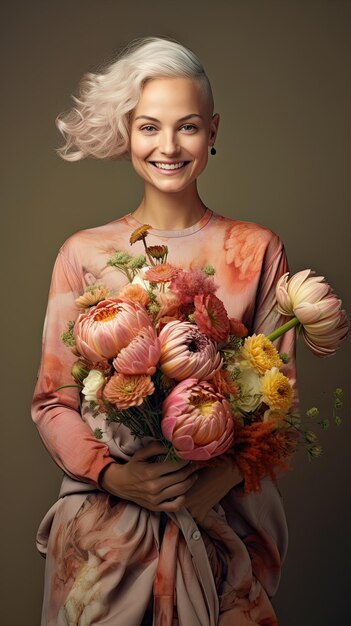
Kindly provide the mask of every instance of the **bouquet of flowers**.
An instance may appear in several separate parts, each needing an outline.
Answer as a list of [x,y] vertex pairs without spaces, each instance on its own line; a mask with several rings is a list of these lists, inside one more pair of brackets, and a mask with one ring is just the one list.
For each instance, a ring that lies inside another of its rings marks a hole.
[[[72,377],[93,412],[104,413],[107,421],[125,424],[135,437],[152,437],[163,442],[168,449],[168,456],[208,463],[224,453],[232,455],[244,479],[245,491],[258,490],[261,478],[269,474],[274,480],[277,468],[284,469],[300,441],[305,445],[311,458],[321,453],[316,434],[302,424],[302,420],[294,409],[294,392],[290,380],[283,372],[288,356],[279,353],[272,342],[283,333],[295,326],[299,327],[308,346],[318,356],[333,354],[348,330],[347,318],[340,301],[322,277],[317,277],[308,269],[289,278],[287,273],[278,282],[276,292],[279,312],[291,319],[267,336],[261,334],[249,336],[246,328],[241,321],[228,317],[224,304],[215,294],[214,268],[208,265],[201,270],[189,271],[178,268],[167,262],[168,249],[166,245],[147,246],[146,239],[150,225],[144,225],[132,233],[130,242],[143,241],[146,254],[134,257],[123,251],[116,251],[107,263],[126,275],[128,282],[117,297],[111,297],[104,285],[94,284],[75,302],[82,311],[75,322],[70,322],[61,339],[78,357],[72,368]],[[335,412],[342,404],[342,390],[335,391],[334,415],[337,424],[341,420]],[[319,413],[314,407],[306,415],[312,418]],[[93,432],[98,439],[102,437],[102,430],[98,428]],[[319,422],[322,427],[327,428],[327,419]]]

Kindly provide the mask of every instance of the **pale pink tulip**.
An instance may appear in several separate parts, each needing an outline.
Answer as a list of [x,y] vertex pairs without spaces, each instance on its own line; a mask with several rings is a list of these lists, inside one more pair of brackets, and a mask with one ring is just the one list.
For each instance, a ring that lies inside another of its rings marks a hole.
[[199,380],[209,380],[222,365],[222,360],[215,343],[205,335],[194,325],[189,322],[182,322],[177,320],[167,323],[162,329],[159,336],[161,343],[160,367],[164,374],[178,381],[188,378],[195,378]]
[[229,402],[221,394],[217,393],[209,383],[192,378],[184,380],[175,387],[164,401],[162,406],[163,416],[161,423],[162,432],[167,440],[171,442],[177,455],[182,459],[206,461],[225,452],[233,444],[234,436],[234,423]]
[[124,348],[119,352],[118,356],[114,359],[113,364],[114,368],[119,372],[132,375],[137,374],[146,374],[150,376],[155,373],[157,364],[160,356],[160,341],[153,326],[142,329],[136,337]]
[[278,309],[281,314],[296,317],[301,324],[304,338],[311,351],[318,356],[327,356],[333,354],[339,346],[342,339],[348,334],[348,321],[345,311],[341,309],[342,302],[337,297],[328,283],[320,276],[314,276],[311,270],[307,269],[297,273],[290,278],[288,273],[284,274],[277,283],[276,292],[278,304]]
[[74,328],[74,335],[78,352],[89,361],[94,363],[105,359],[109,359],[117,356],[121,349],[128,345],[141,329],[150,326],[150,317],[140,304],[120,298],[112,298],[103,301],[90,309],[88,313],[82,313],[77,319]]

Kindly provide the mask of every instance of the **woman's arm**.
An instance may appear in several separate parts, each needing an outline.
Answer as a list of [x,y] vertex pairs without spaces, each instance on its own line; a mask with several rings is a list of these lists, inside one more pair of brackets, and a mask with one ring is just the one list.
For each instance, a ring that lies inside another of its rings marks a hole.
[[59,386],[74,384],[71,374],[71,366],[77,358],[61,341],[61,333],[67,329],[67,321],[76,319],[78,312],[75,303],[76,298],[84,288],[83,279],[78,270],[67,257],[65,251],[61,249],[54,266],[43,334],[42,357],[32,404],[32,418],[47,449],[55,462],[72,478],[81,481],[92,483],[96,488],[100,488],[99,477],[102,470],[114,461],[110,455],[108,446],[95,438],[90,429],[82,420],[79,410],[78,388],[66,388],[57,391]]
[[126,500],[130,500],[143,507],[153,511],[176,512],[186,503],[186,493],[198,480],[197,466],[184,460],[159,462],[155,463],[149,462],[149,458],[157,455],[166,454],[167,450],[161,442],[152,442],[144,448],[138,449],[127,463],[122,464],[114,463],[109,465],[101,474],[101,485],[106,491]]
[[176,511],[183,505],[185,493],[196,479],[195,466],[183,461],[175,465],[171,462],[152,464],[147,462],[147,457],[163,453],[165,447],[155,443],[138,451],[128,463],[120,464],[110,454],[108,446],[95,438],[87,424],[82,420],[79,410],[78,389],[69,387],[57,390],[61,386],[74,384],[71,374],[71,367],[78,357],[61,342],[61,334],[66,329],[68,320],[74,321],[79,313],[74,301],[84,288],[84,278],[79,273],[79,262],[74,263],[74,255],[70,260],[62,248],[56,260],[53,272],[43,335],[42,358],[32,405],[32,415],[44,443],[55,462],[74,480],[92,483],[96,488],[103,489],[122,498],[133,501],[151,510],[163,510]]

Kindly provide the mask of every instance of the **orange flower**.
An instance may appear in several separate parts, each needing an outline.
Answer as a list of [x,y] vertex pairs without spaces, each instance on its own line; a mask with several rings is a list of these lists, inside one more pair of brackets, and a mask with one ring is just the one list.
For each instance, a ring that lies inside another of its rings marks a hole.
[[150,300],[147,292],[141,285],[137,284],[127,284],[121,291],[119,295],[120,297],[127,298],[142,305],[145,309]]
[[103,391],[104,398],[119,409],[123,410],[133,406],[138,406],[142,404],[146,396],[151,395],[154,391],[154,385],[149,375],[126,375],[119,373],[117,373],[110,378]]
[[211,382],[217,391],[223,395],[231,395],[235,398],[237,396],[239,391],[237,386],[235,382],[232,378],[229,371],[225,369],[219,369],[214,375]]
[[230,318],[230,333],[235,336],[241,338],[246,337],[248,334],[248,330],[246,326],[239,320],[235,318]]
[[130,237],[130,243],[131,245],[135,243],[137,241],[143,239],[145,239],[147,232],[150,228],[152,228],[149,224],[144,224],[133,231]]
[[150,268],[145,272],[144,277],[147,281],[155,283],[162,283],[171,281],[176,275],[178,271],[178,269],[168,263],[163,263],[165,264],[160,264]]
[[148,251],[151,256],[156,259],[164,259],[168,252],[168,247],[165,245],[155,245],[153,246],[148,246]]

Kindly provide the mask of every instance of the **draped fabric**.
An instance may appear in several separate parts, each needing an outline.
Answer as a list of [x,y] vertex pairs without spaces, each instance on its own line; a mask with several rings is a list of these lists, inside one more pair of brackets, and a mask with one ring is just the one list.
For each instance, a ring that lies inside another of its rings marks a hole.
[[[46,561],[42,625],[77,625],[178,626],[276,625],[277,621],[270,600],[277,589],[287,545],[287,528],[281,497],[276,487],[269,478],[263,479],[261,491],[243,496],[240,487],[234,488],[211,510],[199,528],[184,506],[178,513],[166,514],[153,512],[103,492],[99,481],[102,470],[116,459],[124,463],[143,442],[133,439],[126,427],[116,424],[106,425],[103,415],[93,416],[86,403],[80,411],[76,390],[56,388],[70,383],[70,368],[76,358],[59,340],[66,323],[79,315],[74,300],[92,283],[104,283],[115,296],[127,281],[125,277],[106,262],[117,249],[140,255],[143,251],[141,241],[130,248],[129,235],[139,224],[130,214],[109,224],[74,234],[61,248],[54,268],[44,329],[42,358],[33,403],[33,417],[43,441],[55,461],[65,473],[59,498],[41,523],[37,539],[38,547]],[[229,316],[242,320],[251,332],[268,332],[283,321],[275,309],[275,281],[288,269],[282,241],[270,231],[257,225],[225,218],[208,209],[200,221],[183,231],[162,231],[152,228],[148,237],[148,245],[165,244],[169,247],[168,262],[185,269],[197,269],[209,264],[214,266],[219,298],[224,302]],[[294,379],[294,332],[289,332],[275,345],[291,356],[286,372]],[[104,437],[98,441],[93,434],[95,428],[101,428]]]

